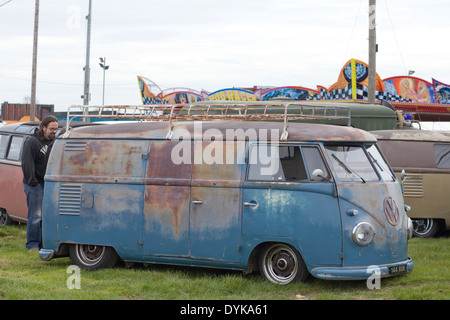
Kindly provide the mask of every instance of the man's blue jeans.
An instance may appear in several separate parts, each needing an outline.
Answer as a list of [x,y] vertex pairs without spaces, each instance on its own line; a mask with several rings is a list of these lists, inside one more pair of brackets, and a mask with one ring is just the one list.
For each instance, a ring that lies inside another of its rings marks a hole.
[[29,250],[35,248],[41,249],[42,245],[42,228],[41,224],[42,218],[42,206],[44,189],[42,185],[39,185],[35,187],[32,187],[24,183],[24,190],[26,195],[27,201],[28,210],[27,229],[27,239],[26,246]]

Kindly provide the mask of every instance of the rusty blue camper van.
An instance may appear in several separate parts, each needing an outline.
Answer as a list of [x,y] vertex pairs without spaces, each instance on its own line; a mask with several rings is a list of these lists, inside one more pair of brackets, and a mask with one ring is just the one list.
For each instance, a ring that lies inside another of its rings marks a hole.
[[[415,264],[407,255],[408,241],[412,231],[410,219],[406,215],[399,181],[385,160],[373,135],[355,128],[305,123],[290,123],[288,112],[280,113],[281,121],[257,121],[251,116],[242,117],[243,112],[227,113],[218,119],[189,112],[176,121],[172,112],[168,121],[150,121],[75,128],[56,140],[49,161],[46,177],[43,211],[43,246],[39,254],[41,259],[47,261],[57,257],[70,256],[74,264],[86,269],[95,269],[112,266],[118,261],[208,267],[241,270],[247,273],[259,270],[266,279],[277,284],[287,284],[297,280],[305,280],[308,275],[324,279],[367,279],[372,273],[373,266],[378,266],[382,278],[411,272]],[[131,116],[126,110],[123,116]]]

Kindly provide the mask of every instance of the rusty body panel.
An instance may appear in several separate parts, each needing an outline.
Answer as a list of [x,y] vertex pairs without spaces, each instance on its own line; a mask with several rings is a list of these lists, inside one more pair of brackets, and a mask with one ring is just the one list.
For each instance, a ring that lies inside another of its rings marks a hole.
[[[0,216],[1,214],[0,223],[10,222],[10,220],[22,223],[27,223],[27,218],[28,210],[23,185],[23,175],[21,165],[22,149],[25,141],[39,126],[39,122],[22,122],[3,126],[0,130]],[[71,126],[85,126],[90,124],[73,122]],[[60,121],[58,126],[60,129],[65,127],[65,121]]]
[[[367,266],[376,264],[383,265],[382,276],[389,276],[388,267],[400,265],[409,273],[414,265],[407,255],[406,219],[398,180],[389,175],[386,181],[368,157],[365,145],[375,145],[375,136],[357,129],[313,124],[289,123],[285,140],[281,139],[286,128],[282,122],[213,121],[207,122],[172,122],[168,139],[168,122],[127,123],[72,129],[66,138],[55,141],[46,176],[43,225],[44,248],[40,253],[41,259],[48,260],[54,257],[67,255],[67,247],[76,244],[112,247],[124,261],[190,265],[250,270],[261,248],[270,243],[283,243],[298,251],[312,275],[326,279],[365,279]],[[342,180],[336,174],[325,148],[337,145],[358,147],[363,152],[366,169],[372,170],[376,178],[367,182]],[[251,176],[266,164],[260,158],[254,164],[250,152],[259,152],[263,147],[276,150],[276,169],[263,180],[260,175]],[[374,242],[366,246],[354,244],[354,227],[358,222],[369,222],[375,230]],[[396,217],[395,226],[387,224],[382,202],[392,198],[397,201],[400,217]],[[316,168],[324,175],[318,180]]]
[[442,221],[446,229],[450,229],[450,200],[448,196],[450,185],[450,166],[447,159],[450,151],[450,132],[438,131],[427,131],[423,130],[403,131],[386,130],[372,132],[379,140],[379,145],[398,177],[400,177],[402,169],[406,171],[407,177],[403,185],[404,198],[405,203],[411,207],[408,216],[414,219],[437,219]]

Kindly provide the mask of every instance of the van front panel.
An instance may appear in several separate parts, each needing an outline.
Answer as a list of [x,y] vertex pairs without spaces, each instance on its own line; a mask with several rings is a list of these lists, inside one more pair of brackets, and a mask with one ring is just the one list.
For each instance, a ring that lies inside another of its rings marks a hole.
[[[384,183],[343,183],[338,185],[339,199],[340,208],[342,213],[344,248],[344,266],[364,266],[385,264],[402,261],[407,259],[407,217],[404,211],[404,206],[402,196],[399,190],[399,185],[395,183],[388,185]],[[373,228],[375,234],[373,240],[369,245],[365,246],[358,245],[353,238],[353,231],[356,226],[364,222],[369,223]],[[390,212],[397,214],[397,218],[390,220],[389,216]]]
[[[336,181],[343,226],[343,238],[344,266],[365,266],[398,262],[407,259],[407,218],[404,208],[403,199],[399,182],[375,145],[361,145],[355,144],[341,145],[324,145]],[[355,231],[362,222],[368,227],[367,234],[372,233],[373,239],[365,243],[358,242],[355,236],[363,238],[362,234],[355,235]]]

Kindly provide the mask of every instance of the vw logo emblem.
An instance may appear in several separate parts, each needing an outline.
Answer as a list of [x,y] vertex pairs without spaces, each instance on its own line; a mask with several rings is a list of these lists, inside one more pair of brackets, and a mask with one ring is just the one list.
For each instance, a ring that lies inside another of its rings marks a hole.
[[391,225],[396,226],[399,222],[399,210],[397,205],[394,199],[390,196],[389,196],[385,198],[384,203],[384,211],[386,218]]

